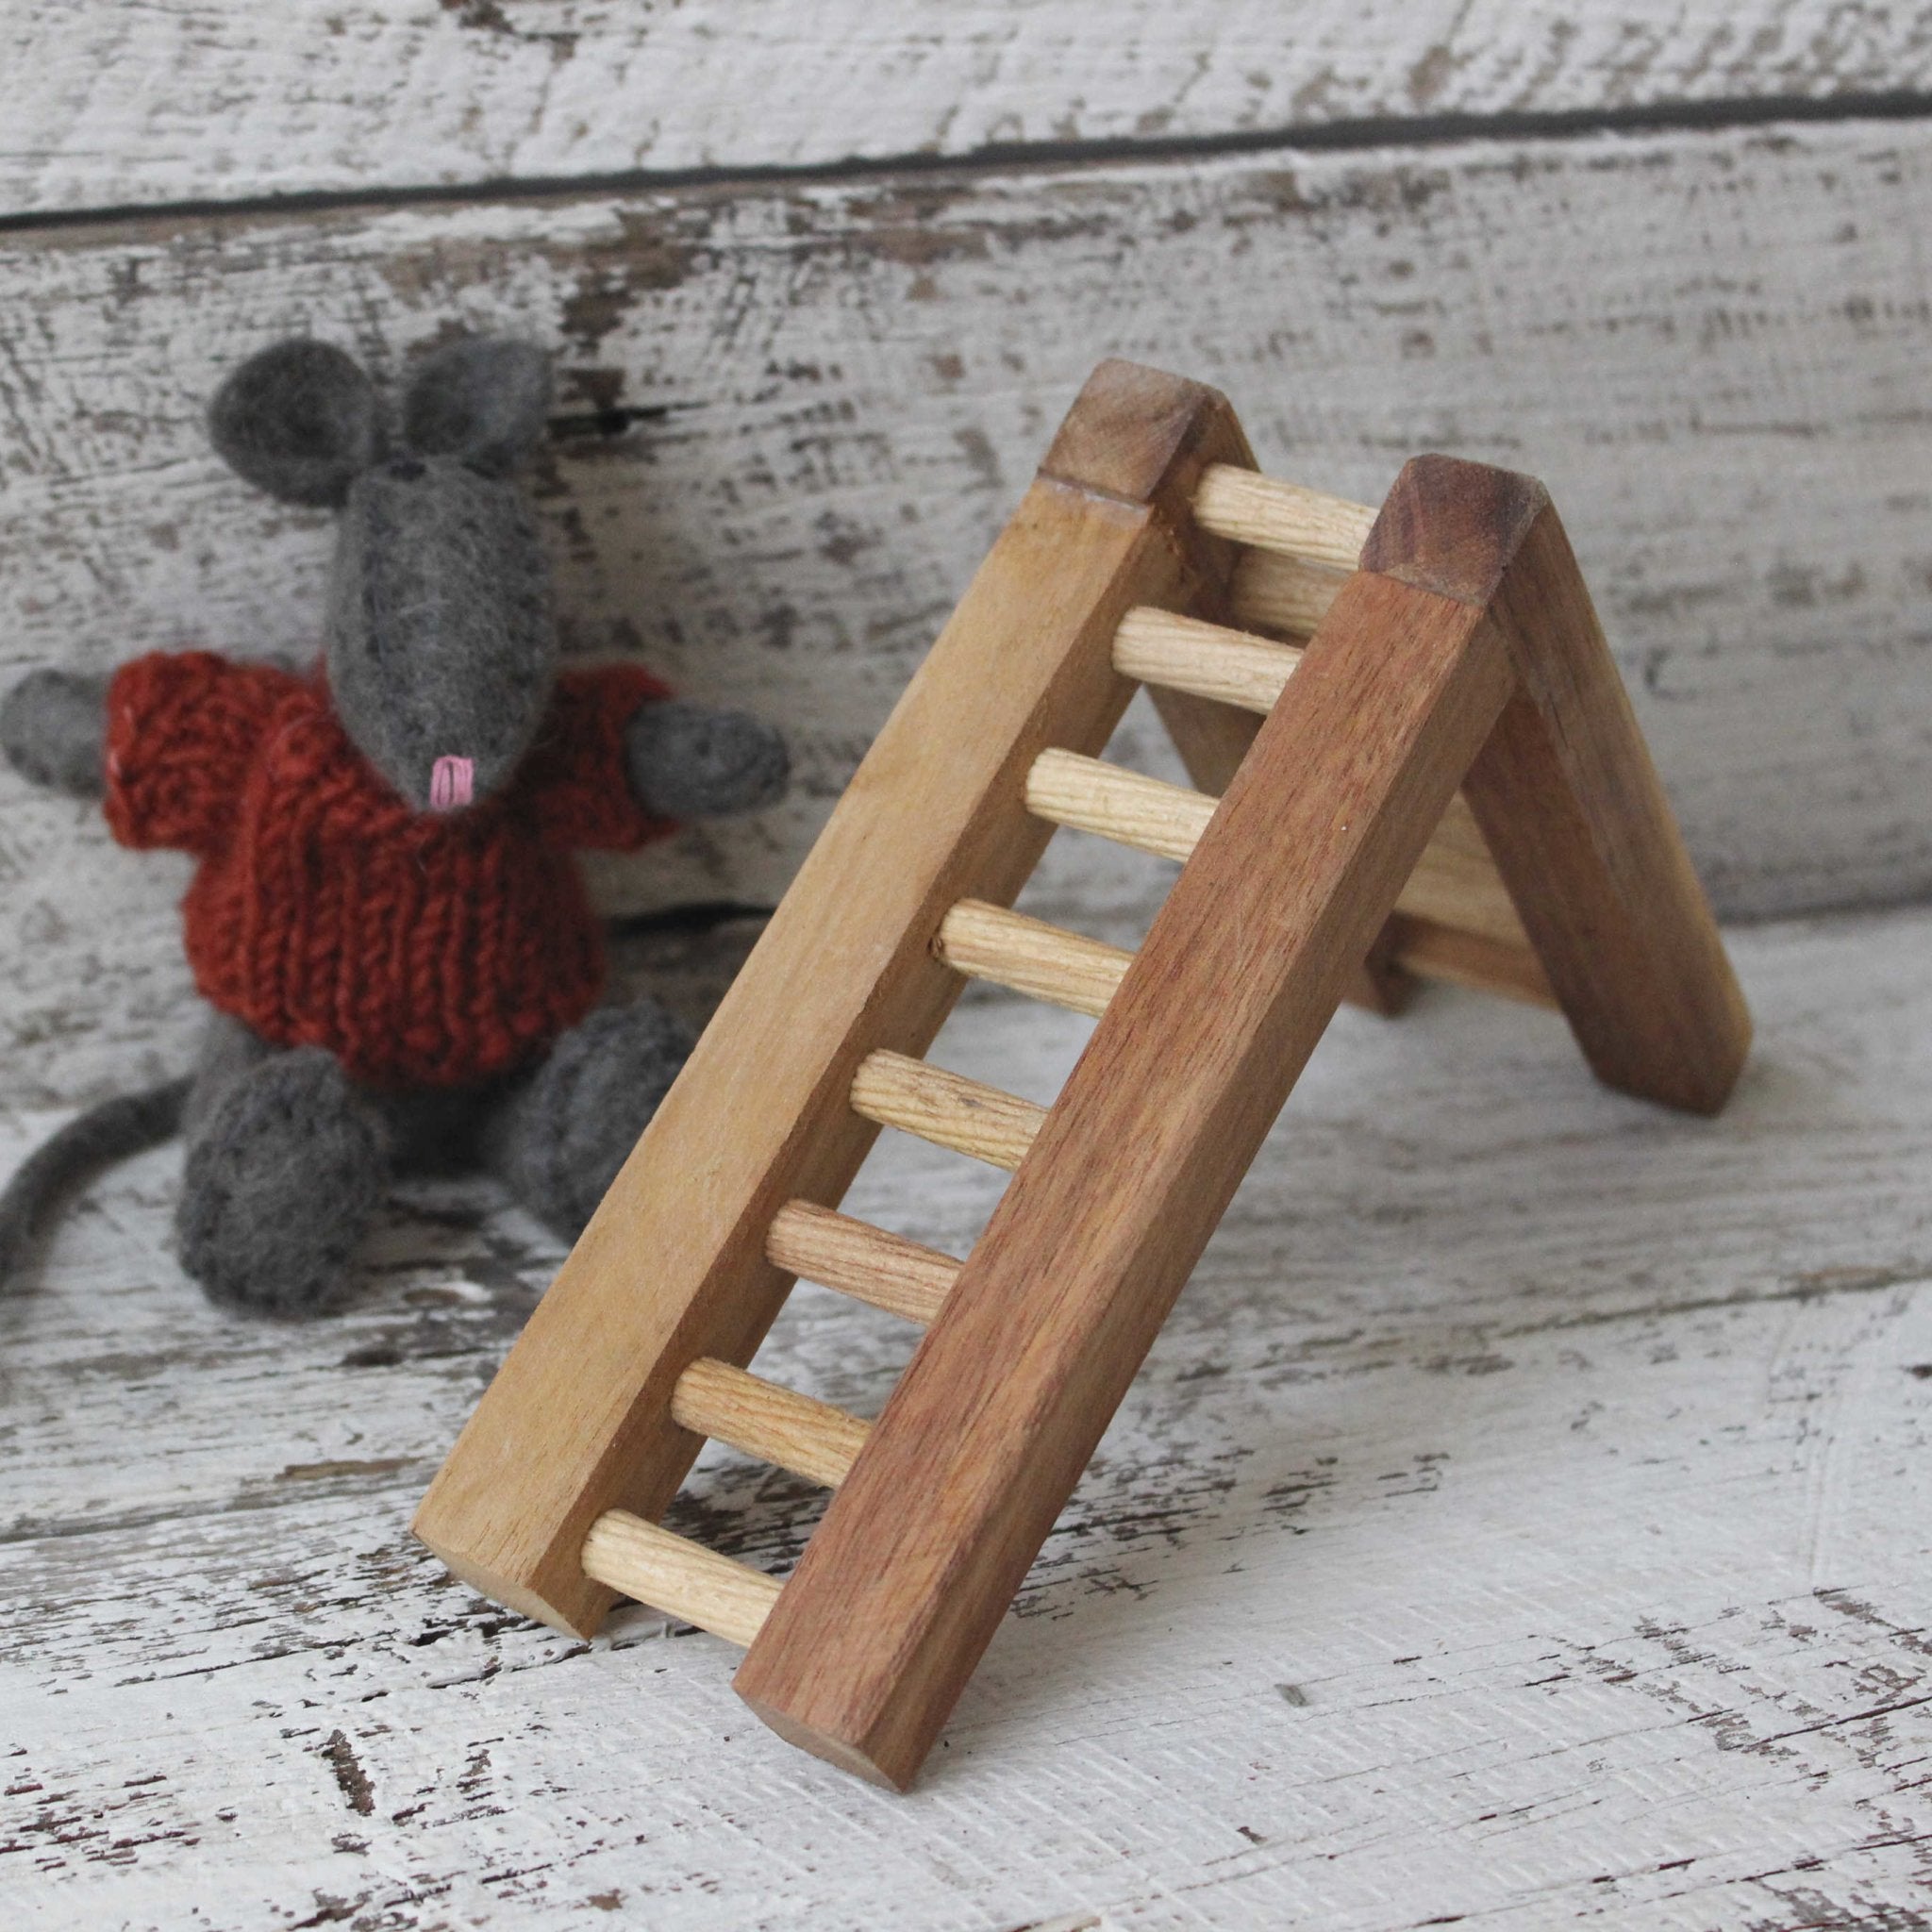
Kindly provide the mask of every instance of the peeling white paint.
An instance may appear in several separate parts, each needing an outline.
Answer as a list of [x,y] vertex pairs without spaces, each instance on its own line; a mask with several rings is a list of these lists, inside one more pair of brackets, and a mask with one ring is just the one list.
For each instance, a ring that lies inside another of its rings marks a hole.
[[[105,1184],[59,1239],[38,1293],[7,1306],[0,1674],[0,1904],[57,1924],[552,1925],[590,1919],[724,1932],[1022,1926],[1411,1928],[1449,1918],[1528,1929],[1578,1918],[1631,1932],[1912,1924],[1927,1902],[1932,1670],[1924,1616],[1932,1375],[1932,1043],[1924,912],[1736,935],[1761,1045],[1732,1111],[1711,1124],[1671,1117],[1594,1087],[1557,1021],[1475,996],[1432,994],[1403,1023],[1341,1016],[1245,1185],[913,1795],[894,1800],[783,1746],[731,1697],[732,1652],[631,1608],[588,1648],[481,1604],[407,1538],[408,1512],[557,1255],[477,1184],[420,1192],[382,1236],[358,1299],[335,1322],[270,1328],[215,1313],[156,1251],[176,1157],[156,1154]],[[802,1289],[758,1361],[774,1378],[874,1413],[908,1349],[911,1331],[853,1303]],[[854,1209],[960,1251],[1001,1184],[976,1165],[891,1136],[852,1198]],[[797,1483],[708,1452],[674,1520],[755,1563],[783,1569],[817,1513]],[[935,1057],[976,1076],[1048,1092],[1083,1041],[1084,1023],[1001,996],[962,1006]],[[15,1118],[7,1154],[45,1124]]]

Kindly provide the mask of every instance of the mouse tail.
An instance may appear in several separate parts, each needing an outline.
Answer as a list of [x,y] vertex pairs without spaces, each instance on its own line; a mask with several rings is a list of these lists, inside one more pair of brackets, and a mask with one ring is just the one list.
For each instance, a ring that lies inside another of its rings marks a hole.
[[192,1082],[185,1076],[141,1092],[112,1097],[84,1111],[58,1130],[27,1158],[0,1192],[0,1292],[9,1287],[59,1203],[72,1190],[104,1167],[166,1141],[177,1131]]

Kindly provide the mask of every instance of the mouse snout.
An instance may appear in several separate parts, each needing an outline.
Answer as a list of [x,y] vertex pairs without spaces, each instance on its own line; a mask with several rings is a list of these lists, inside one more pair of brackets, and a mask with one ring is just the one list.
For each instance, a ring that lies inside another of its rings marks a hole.
[[469,807],[474,799],[475,765],[473,758],[446,754],[436,758],[432,768],[428,797],[429,808],[434,811],[451,811]]
[[403,453],[364,473],[351,488],[339,531],[328,619],[327,673],[336,710],[355,745],[414,809],[452,814],[488,800],[509,781],[537,735],[553,690],[558,645],[541,540],[514,483],[479,475],[451,458]]

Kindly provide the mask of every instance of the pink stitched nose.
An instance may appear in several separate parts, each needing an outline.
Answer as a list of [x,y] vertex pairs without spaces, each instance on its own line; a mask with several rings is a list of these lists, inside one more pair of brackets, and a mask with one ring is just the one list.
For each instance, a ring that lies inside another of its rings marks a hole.
[[446,756],[436,758],[432,771],[429,803],[432,809],[447,811],[468,806],[472,803],[474,784],[474,761],[468,758]]

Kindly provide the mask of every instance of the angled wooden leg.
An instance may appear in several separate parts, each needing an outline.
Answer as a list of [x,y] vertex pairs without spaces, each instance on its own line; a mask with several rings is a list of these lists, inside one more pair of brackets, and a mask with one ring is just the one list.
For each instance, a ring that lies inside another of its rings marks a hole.
[[674,1417],[673,1390],[696,1359],[746,1364],[783,1303],[791,1277],[767,1259],[768,1229],[789,1200],[837,1204],[878,1130],[848,1104],[856,1068],[876,1048],[917,1056],[931,1041],[964,981],[932,956],[931,941],[946,910],[963,897],[1007,905],[1031,872],[1052,829],[1024,809],[1025,772],[1046,745],[1101,750],[1132,690],[1111,668],[1111,640],[1128,608],[1184,599],[1198,561],[1179,521],[1205,463],[1226,459],[1240,435],[1224,397],[1196,384],[1112,362],[1083,390],[1042,469],[867,757],[688,1064],[491,1384],[419,1508],[414,1530],[458,1576],[517,1610],[583,1633],[597,1627],[614,1594],[583,1568],[584,1539],[605,1511],[660,1516],[703,1442]]
[[[1152,699],[1196,788],[1216,796],[1224,791],[1257,735],[1261,721],[1257,715],[1167,688],[1156,688]],[[1386,926],[1372,941],[1344,995],[1349,1002],[1390,1018],[1400,1013],[1414,991],[1414,983],[1394,958],[1393,931]]]
[[1433,456],[1406,465],[1363,551],[1363,566],[1490,612],[1519,685],[1463,788],[1556,994],[1593,1071],[1611,1087],[1691,1111],[1715,1113],[1732,1090],[1750,1044],[1750,1017],[1558,518],[1540,483],[1511,473]]
[[737,1689],[785,1737],[866,1776],[902,1786],[915,1774],[1255,1153],[1348,986],[1461,777],[1509,697],[1512,677],[1499,637],[1478,608],[1361,573],[1342,591],[1261,731],[840,1492],[738,1673]]

